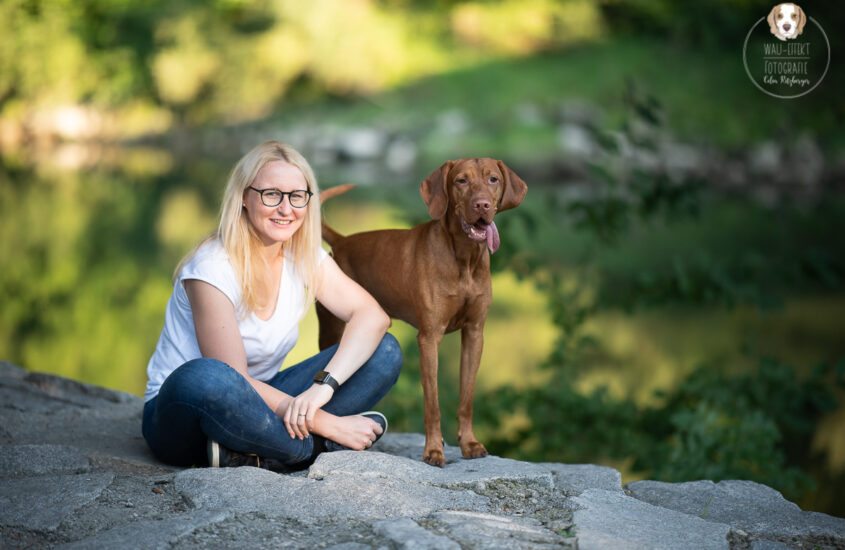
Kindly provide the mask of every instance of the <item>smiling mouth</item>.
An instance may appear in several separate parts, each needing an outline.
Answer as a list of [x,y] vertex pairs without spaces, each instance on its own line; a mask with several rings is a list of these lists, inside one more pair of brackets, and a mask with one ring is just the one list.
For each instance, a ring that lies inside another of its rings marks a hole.
[[271,219],[271,222],[279,226],[286,226],[291,225],[292,221],[285,220]]
[[470,224],[461,218],[462,227],[467,236],[472,240],[476,242],[486,242],[492,255],[498,249],[500,242],[498,231],[494,222],[486,223],[483,219],[479,219],[476,223]]

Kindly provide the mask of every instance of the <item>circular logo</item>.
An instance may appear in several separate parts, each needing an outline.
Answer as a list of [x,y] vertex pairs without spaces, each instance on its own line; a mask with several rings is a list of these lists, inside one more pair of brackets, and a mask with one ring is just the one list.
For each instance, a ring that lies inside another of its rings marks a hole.
[[761,17],[748,32],[743,47],[743,61],[747,75],[758,89],[770,96],[783,99],[797,98],[809,93],[821,83],[827,73],[830,62],[830,45],[824,30],[814,18],[806,16],[801,8],[794,4],[777,4],[766,17]]

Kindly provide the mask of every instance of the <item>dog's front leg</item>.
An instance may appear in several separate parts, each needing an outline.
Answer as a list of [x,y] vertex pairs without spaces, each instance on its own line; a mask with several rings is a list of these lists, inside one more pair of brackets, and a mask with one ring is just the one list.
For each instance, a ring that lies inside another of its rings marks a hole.
[[443,451],[443,441],[441,427],[441,418],[439,406],[437,380],[438,362],[438,348],[444,332],[421,330],[418,334],[418,342],[420,353],[421,380],[423,389],[424,405],[424,419],[426,438],[423,457],[423,461],[431,465],[441,467],[445,467],[445,459]]
[[460,376],[460,393],[458,413],[458,440],[464,459],[480,458],[488,455],[486,448],[476,439],[473,429],[473,411],[474,391],[477,372],[479,368],[483,347],[483,324],[466,325],[461,331],[462,339]]

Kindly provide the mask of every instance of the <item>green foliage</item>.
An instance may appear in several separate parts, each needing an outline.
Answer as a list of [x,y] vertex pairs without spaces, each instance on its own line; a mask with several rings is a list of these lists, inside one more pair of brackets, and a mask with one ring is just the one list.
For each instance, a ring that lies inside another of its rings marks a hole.
[[740,41],[748,31],[749,23],[768,13],[772,6],[764,0],[704,0],[691,4],[685,4],[683,9],[677,9],[677,4],[669,0],[612,0],[604,3],[604,13],[609,23],[617,32],[638,33],[650,33],[670,37],[674,42],[689,45],[693,44],[713,46],[725,41]]
[[639,456],[634,467],[651,470],[658,479],[691,479],[702,474],[709,479],[752,479],[778,488],[794,497],[815,488],[813,480],[801,468],[807,466],[811,440],[820,419],[838,406],[832,369],[827,365],[821,365],[807,378],[800,379],[795,368],[770,358],[762,358],[756,371],[728,376],[709,366],[697,370],[668,396],[664,407],[644,413],[644,425],[649,426],[658,443],[653,456]]

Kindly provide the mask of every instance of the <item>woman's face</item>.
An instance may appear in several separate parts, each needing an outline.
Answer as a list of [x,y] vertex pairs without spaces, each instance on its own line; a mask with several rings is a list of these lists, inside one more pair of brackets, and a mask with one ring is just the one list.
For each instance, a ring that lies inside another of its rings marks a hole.
[[[301,208],[295,208],[290,205],[290,195],[284,195],[281,203],[274,207],[265,206],[262,201],[261,194],[253,189],[247,188],[244,192],[243,202],[247,212],[247,217],[263,243],[267,246],[288,241],[302,225],[308,206]],[[285,192],[309,189],[304,176],[297,167],[284,161],[279,160],[267,163],[260,169],[251,186],[257,190],[276,189]]]

